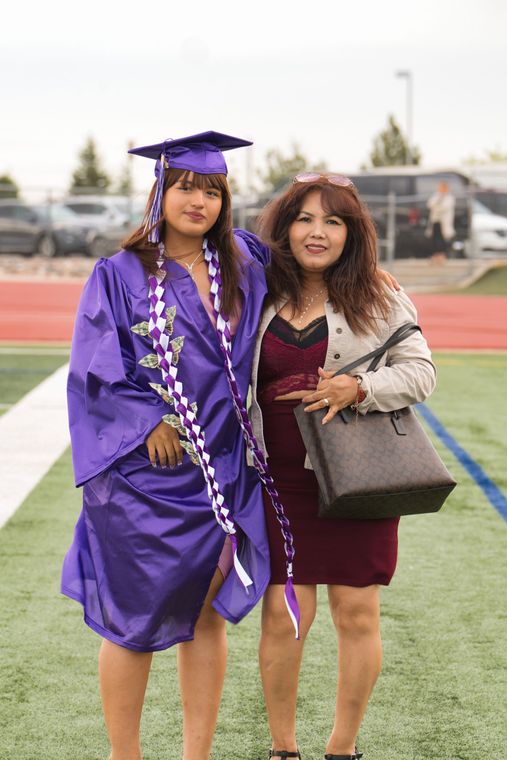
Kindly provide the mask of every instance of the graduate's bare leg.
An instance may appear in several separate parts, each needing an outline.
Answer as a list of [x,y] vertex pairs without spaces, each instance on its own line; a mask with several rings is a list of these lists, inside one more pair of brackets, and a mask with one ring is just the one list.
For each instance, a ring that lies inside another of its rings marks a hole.
[[141,760],[140,739],[140,724],[145,692],[153,653],[139,653],[119,646],[107,640],[103,640],[99,657],[99,670],[101,693],[104,715],[112,750],[109,760]]
[[381,668],[382,650],[380,631],[380,610],[379,587],[375,585],[359,588],[340,585],[329,585],[328,592],[330,609],[337,633],[339,650],[338,661],[338,681],[335,719],[333,729],[325,751],[331,754],[353,754],[356,739],[368,702]]
[[227,656],[227,643],[225,621],[212,607],[211,603],[224,579],[219,569],[215,573],[194,631],[194,640],[178,644],[178,666],[181,696],[183,708],[183,760],[209,760],[212,742],[217,719],[225,673]]
[[299,674],[305,639],[315,616],[316,606],[316,587],[311,585],[296,585],[295,589],[301,613],[300,639],[296,640],[293,625],[286,608],[283,585],[274,584],[269,586],[264,596],[262,611],[262,630],[259,651],[260,669],[272,741],[272,749],[292,751],[297,750],[296,737],[296,705]]

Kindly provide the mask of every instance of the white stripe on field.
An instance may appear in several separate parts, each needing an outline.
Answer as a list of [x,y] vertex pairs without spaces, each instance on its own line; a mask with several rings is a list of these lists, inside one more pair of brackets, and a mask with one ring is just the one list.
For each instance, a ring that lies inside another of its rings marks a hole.
[[62,347],[20,347],[0,346],[0,354],[5,355],[13,354],[20,355],[39,355],[52,356],[69,355],[70,352],[70,348]]
[[60,368],[27,394],[0,417],[0,527],[3,526],[69,445],[70,440],[68,428],[66,398],[66,383],[68,371],[68,363]]

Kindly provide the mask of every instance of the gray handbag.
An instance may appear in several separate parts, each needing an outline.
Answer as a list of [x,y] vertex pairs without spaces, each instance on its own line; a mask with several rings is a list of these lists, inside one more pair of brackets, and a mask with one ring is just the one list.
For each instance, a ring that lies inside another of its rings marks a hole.
[[[410,406],[391,412],[369,412],[364,415],[357,415],[348,407],[342,410],[324,427],[321,423],[327,409],[304,414],[304,403],[293,409],[302,437],[319,485],[319,517],[326,519],[374,519],[438,511],[456,485]],[[407,323],[399,328],[382,346],[339,370],[335,375],[346,374],[368,360],[373,359],[367,371],[374,371],[384,352],[421,328],[413,323]]]

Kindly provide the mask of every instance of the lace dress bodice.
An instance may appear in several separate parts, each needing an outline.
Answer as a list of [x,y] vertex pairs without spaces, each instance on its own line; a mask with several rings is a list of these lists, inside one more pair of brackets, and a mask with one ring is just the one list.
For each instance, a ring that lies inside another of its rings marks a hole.
[[272,402],[276,396],[299,390],[314,389],[319,381],[318,366],[323,367],[327,349],[328,332],[326,316],[319,317],[300,330],[277,314],[269,324],[263,339],[260,357],[258,377],[258,400],[261,405]]

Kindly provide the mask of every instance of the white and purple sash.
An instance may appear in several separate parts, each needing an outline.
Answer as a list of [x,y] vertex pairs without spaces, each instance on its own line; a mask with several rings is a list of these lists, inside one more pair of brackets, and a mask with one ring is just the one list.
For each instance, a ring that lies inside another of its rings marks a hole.
[[[234,567],[247,592],[252,581],[239,561],[235,523],[218,485],[206,446],[204,432],[198,424],[196,415],[184,393],[182,384],[177,378],[177,367],[172,363],[173,353],[169,337],[164,331],[166,323],[163,281],[166,276],[165,259],[160,256],[158,273],[149,276],[149,298],[150,308],[149,333],[153,340],[153,347],[159,358],[159,365],[170,395],[174,400],[174,407],[190,441],[193,445],[206,482],[208,495],[218,523],[225,532],[230,535],[233,548]],[[218,253],[210,249],[204,240],[204,253],[208,266],[208,272],[211,285],[210,293],[217,322],[216,327],[224,360],[224,365],[235,409],[246,443],[252,454],[254,463],[260,478],[271,498],[282,532],[286,556],[287,580],[285,587],[285,602],[296,631],[296,638],[299,638],[300,613],[293,585],[293,561],[295,553],[292,534],[265,458],[256,441],[244,402],[241,397],[232,366],[230,321],[221,313],[221,296],[222,286]]]

